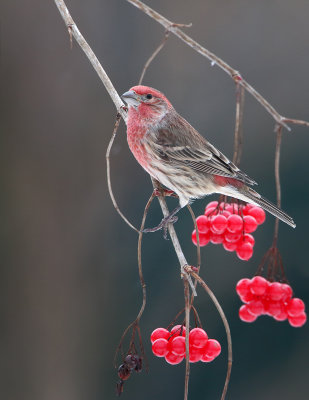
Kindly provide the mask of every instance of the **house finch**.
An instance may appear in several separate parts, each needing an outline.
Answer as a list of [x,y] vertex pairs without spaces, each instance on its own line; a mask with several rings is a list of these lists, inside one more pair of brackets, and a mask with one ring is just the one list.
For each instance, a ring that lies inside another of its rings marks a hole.
[[161,92],[149,87],[140,85],[133,87],[121,96],[128,105],[127,138],[130,149],[138,162],[150,175],[179,196],[179,206],[155,228],[145,231],[154,231],[166,226],[168,222],[175,221],[174,215],[183,207],[190,203],[193,199],[200,198],[213,193],[217,193],[233,197],[243,201],[252,203],[261,207],[292,227],[296,226],[292,218],[247,185],[257,184],[203,137],[182,117],[178,114],[169,101]]

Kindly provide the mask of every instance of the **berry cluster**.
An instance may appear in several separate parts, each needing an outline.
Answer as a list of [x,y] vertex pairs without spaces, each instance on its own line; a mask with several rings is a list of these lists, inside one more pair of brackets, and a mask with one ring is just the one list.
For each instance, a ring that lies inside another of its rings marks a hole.
[[[151,335],[152,350],[154,355],[165,358],[168,363],[174,365],[178,364],[186,357],[186,347],[185,342],[186,328],[182,325],[176,325],[169,331],[164,328],[158,328],[153,331]],[[211,362],[221,353],[221,344],[216,340],[212,339],[208,339],[208,336],[204,330],[200,328],[192,328],[189,333],[189,362],[194,363],[199,361],[206,362]]]
[[246,278],[240,280],[236,286],[236,291],[240,298],[245,304],[240,307],[239,312],[239,316],[242,321],[248,322],[252,322],[256,320],[259,315],[267,315],[272,316],[275,320],[280,321],[288,320],[291,326],[296,327],[300,327],[304,325],[307,319],[304,302],[301,299],[293,297],[293,292],[291,286],[285,283],[275,282],[271,282],[260,276],[256,276],[250,280]]
[[[264,210],[257,206],[250,204],[244,206],[233,203],[229,204],[224,202],[219,203],[216,201],[211,201],[206,207],[204,215],[200,215],[196,220],[199,236],[200,246],[205,246],[210,242],[214,244],[218,244],[222,243],[224,249],[231,252],[236,251],[237,256],[242,260],[249,260],[253,254],[253,249],[255,241],[253,236],[250,234],[256,230],[258,225],[262,224],[266,218]],[[192,232],[192,241],[197,246],[196,230]]]
[[123,364],[120,365],[118,369],[118,375],[120,379],[116,386],[116,391],[119,396],[123,391],[123,387],[124,381],[126,381],[130,376],[133,371],[140,372],[142,369],[142,358],[137,354],[128,354],[125,358]]

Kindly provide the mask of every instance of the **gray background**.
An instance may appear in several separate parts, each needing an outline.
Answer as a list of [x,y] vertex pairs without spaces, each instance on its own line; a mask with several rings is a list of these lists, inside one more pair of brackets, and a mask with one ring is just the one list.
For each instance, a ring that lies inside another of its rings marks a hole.
[[[2,3],[2,125],[1,129],[2,195],[2,231],[0,361],[1,398],[7,400],[52,400],[113,399],[116,373],[112,366],[113,354],[123,330],[135,316],[141,301],[136,258],[137,237],[115,212],[107,191],[105,153],[116,116],[114,106],[88,61],[75,43],[71,52],[65,27],[53,1],[32,0],[25,2],[12,0]],[[189,34],[240,71],[247,80],[285,115],[308,120],[309,23],[309,2],[304,0],[260,1],[160,1],[148,0],[148,4],[175,22],[194,23]],[[264,317],[252,324],[241,323],[236,314],[240,304],[233,287],[240,278],[253,275],[263,255],[271,244],[274,220],[270,215],[266,222],[255,234],[257,242],[253,258],[248,262],[242,262],[219,247],[211,245],[204,248],[202,274],[221,302],[231,326],[234,348],[234,362],[228,399],[305,399],[308,392],[308,324],[300,330]],[[228,156],[232,155],[234,119],[234,83],[222,71],[172,36],[146,74],[145,83],[164,91],[179,112]],[[71,0],[68,4],[73,17],[105,68],[120,94],[136,84],[144,63],[163,36],[163,28],[125,1]],[[124,399],[182,399],[184,365],[172,367],[151,355],[149,333],[158,326],[166,326],[183,306],[183,291],[174,250],[159,232],[145,237],[143,248],[144,273],[148,289],[148,303],[141,325],[150,367],[149,374],[133,375],[125,386]],[[280,224],[279,244],[287,274],[297,296],[308,302],[308,172],[307,155],[309,129],[294,126],[292,133],[284,132],[281,162],[283,208],[295,218],[297,230]],[[247,94],[244,119],[245,141],[241,168],[260,183],[259,191],[274,201],[274,122],[258,103]],[[150,180],[128,151],[123,122],[112,155],[112,179],[115,195],[122,210],[136,226],[140,223],[143,207],[151,191]],[[223,353],[213,364],[192,364],[190,383],[190,398],[218,399],[224,383],[226,368],[226,346],[224,329],[212,303],[200,290],[196,302],[204,327],[210,336],[222,341]],[[189,261],[195,263],[195,249],[190,240],[192,225],[188,213],[183,210],[176,228]],[[161,219],[160,209],[155,202],[146,225],[153,226]],[[193,204],[197,215],[203,211],[206,199]]]

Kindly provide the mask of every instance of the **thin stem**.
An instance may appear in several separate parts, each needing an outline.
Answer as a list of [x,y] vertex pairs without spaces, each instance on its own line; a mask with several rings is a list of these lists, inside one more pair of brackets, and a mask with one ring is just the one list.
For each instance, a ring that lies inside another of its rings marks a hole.
[[[185,257],[179,242],[174,226],[171,222],[168,225],[168,229],[173,245],[179,261],[181,269],[181,273],[182,275],[186,273],[185,271],[185,267],[189,265]],[[163,216],[166,217],[169,215],[169,210],[166,203],[164,195],[158,197],[159,202],[163,213]],[[158,191],[162,191],[162,189],[161,184],[157,181],[155,179],[151,178],[152,182],[154,188],[160,190]],[[188,276],[188,281],[192,291],[195,296],[196,296],[196,291],[194,285],[190,276]]]
[[[275,177],[276,189],[277,205],[280,209],[281,207],[281,192],[280,173],[279,169],[280,167],[280,154],[281,150],[282,132],[282,127],[278,125],[277,125],[275,129],[276,131],[276,138],[275,159]],[[278,236],[279,224],[279,220],[280,219],[276,218],[275,223],[274,233],[273,246],[277,245]]]
[[86,41],[77,27],[70,14],[63,0],[54,0],[57,7],[67,27],[70,39],[70,43],[72,43],[72,35],[76,41],[84,52],[98,75],[115,105],[117,112],[119,112],[126,122],[127,116],[125,106],[105,71],[94,53],[89,45]]
[[242,149],[243,133],[243,129],[242,125],[243,121],[244,99],[244,93],[245,95],[244,87],[240,86],[239,82],[236,82],[236,104],[235,121],[234,142],[234,146],[233,163],[239,167],[241,157]]
[[162,49],[167,41],[170,34],[170,30],[166,30],[162,41],[160,44],[151,55],[147,61],[146,62],[144,66],[139,80],[138,85],[141,85],[142,82],[147,69],[148,69],[149,66],[154,59]]
[[188,400],[188,395],[189,381],[190,371],[189,350],[189,341],[190,319],[190,299],[189,286],[187,276],[184,276],[183,280],[184,286],[185,309],[185,319],[186,331],[185,335],[186,351],[185,373],[184,392],[184,400]]
[[[138,243],[138,264],[139,276],[142,289],[143,297],[142,304],[139,311],[137,316],[134,321],[130,323],[124,331],[122,335],[114,356],[114,364],[116,367],[116,360],[120,349],[122,349],[122,343],[130,328],[133,327],[132,337],[134,338],[134,329],[137,325],[137,329],[141,317],[144,311],[146,304],[146,285],[144,281],[142,270],[141,253],[141,245],[143,233],[142,231],[144,228],[145,223],[148,211],[154,197],[153,193],[149,199],[145,207],[143,216],[141,224],[141,230],[139,234]],[[142,352],[143,350],[143,346],[141,346]],[[141,342],[141,337],[140,340]]]
[[216,65],[229,75],[235,82],[237,82],[260,103],[279,125],[284,126],[289,132],[291,129],[286,122],[309,126],[309,122],[285,118],[259,93],[246,81],[242,77],[238,70],[233,68],[220,58],[202,46],[188,35],[183,32],[177,25],[173,23],[153,9],[148,6],[139,0],[126,0],[163,26],[163,27],[171,32],[181,40],[200,54],[211,61],[212,65]]
[[287,118],[286,119],[284,116],[283,121],[287,123],[291,123],[297,125],[305,126],[309,127],[309,122],[307,121],[295,119]]
[[198,274],[194,272],[190,266],[184,268],[193,278],[197,280],[199,284],[203,287],[212,300],[220,315],[225,328],[227,338],[228,348],[228,358],[227,373],[223,391],[221,396],[221,400],[224,400],[225,398],[230,378],[232,366],[232,342],[230,330],[229,325],[223,310],[215,295],[214,294],[204,281]]
[[110,171],[110,153],[120,122],[121,115],[118,113],[116,117],[116,120],[114,128],[106,153],[107,175],[107,181],[109,193],[114,207],[123,220],[134,230],[139,233],[139,231],[124,215],[119,208],[115,198],[113,194],[111,182]]

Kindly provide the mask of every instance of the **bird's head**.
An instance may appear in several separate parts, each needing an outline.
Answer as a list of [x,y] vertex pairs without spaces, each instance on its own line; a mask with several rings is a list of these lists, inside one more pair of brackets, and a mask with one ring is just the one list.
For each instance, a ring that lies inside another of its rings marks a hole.
[[165,96],[159,91],[147,86],[138,85],[133,87],[128,91],[124,93],[121,97],[128,104],[129,114],[131,110],[135,115],[136,111],[141,117],[146,118],[152,118],[163,117],[167,112],[169,110],[173,108],[171,104]]

